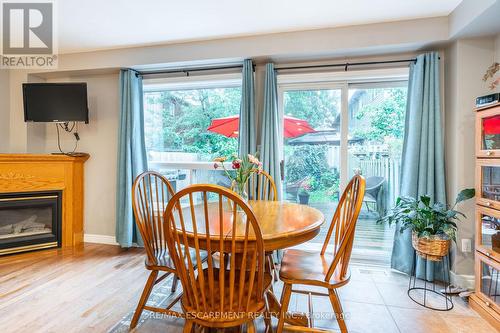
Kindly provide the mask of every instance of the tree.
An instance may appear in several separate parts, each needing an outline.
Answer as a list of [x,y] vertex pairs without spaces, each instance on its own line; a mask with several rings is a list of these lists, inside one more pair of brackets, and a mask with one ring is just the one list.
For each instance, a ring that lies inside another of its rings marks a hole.
[[334,127],[339,115],[340,91],[338,90],[298,90],[296,91],[287,91],[284,95],[284,106],[285,114],[301,119],[307,120],[310,125],[314,128],[326,127],[330,128]]
[[383,94],[383,98],[380,103],[370,103],[362,107],[356,114],[356,120],[366,119],[368,126],[363,126],[355,130],[355,135],[366,139],[370,141],[383,142],[386,138],[393,139],[402,139],[404,135],[404,121],[406,110],[406,102],[407,88],[393,88],[389,89],[383,88],[376,94]]
[[190,153],[197,153],[202,160],[210,160],[219,155],[229,155],[237,151],[238,142],[237,138],[228,138],[222,135],[206,131],[213,119],[239,114],[241,95],[241,88],[216,88],[214,89],[180,90],[172,91],[149,92],[145,93],[146,107],[145,117],[146,143],[148,150],[165,151],[176,151]]

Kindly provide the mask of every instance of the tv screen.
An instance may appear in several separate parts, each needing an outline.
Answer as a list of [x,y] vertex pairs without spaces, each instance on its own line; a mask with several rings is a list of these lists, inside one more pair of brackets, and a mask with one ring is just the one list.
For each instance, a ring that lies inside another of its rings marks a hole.
[[89,117],[88,113],[87,92],[87,87],[86,83],[27,83],[23,85],[24,110],[26,122],[83,122],[88,123]]

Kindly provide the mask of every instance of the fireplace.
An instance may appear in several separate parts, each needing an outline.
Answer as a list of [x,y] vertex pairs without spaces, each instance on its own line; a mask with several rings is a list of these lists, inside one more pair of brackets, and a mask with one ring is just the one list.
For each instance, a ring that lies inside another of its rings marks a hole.
[[61,246],[62,204],[62,191],[46,191],[42,192],[13,193],[0,194],[0,255],[13,253]]

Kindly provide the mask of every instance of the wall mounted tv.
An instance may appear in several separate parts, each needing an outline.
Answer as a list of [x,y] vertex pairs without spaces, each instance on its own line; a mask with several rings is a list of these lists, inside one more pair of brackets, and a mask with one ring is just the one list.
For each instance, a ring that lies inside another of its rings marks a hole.
[[74,122],[89,122],[89,117],[87,97],[87,87],[86,83],[27,83],[23,85],[24,113],[26,122],[57,122],[61,123]]

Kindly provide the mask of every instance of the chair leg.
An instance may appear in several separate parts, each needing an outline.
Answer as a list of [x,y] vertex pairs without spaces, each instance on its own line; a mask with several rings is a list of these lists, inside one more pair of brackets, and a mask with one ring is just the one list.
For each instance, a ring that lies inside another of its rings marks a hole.
[[285,317],[287,313],[292,290],[292,285],[290,284],[285,283],[283,288],[281,300],[281,308],[279,314],[277,330],[277,333],[282,333],[285,321]]
[[183,331],[185,333],[191,333],[193,326],[194,322],[192,321],[186,320]]
[[265,304],[266,304],[264,313],[264,317],[265,327],[266,325],[265,333],[273,333],[272,326],[271,311],[270,313],[269,302],[267,296],[268,295],[264,295]]
[[277,282],[279,278],[279,273],[274,262],[273,256],[273,252],[267,252],[266,255],[270,271],[271,274],[273,278],[274,282]]
[[154,286],[154,284],[158,275],[158,271],[151,271],[143,291],[131,322],[130,327],[131,329],[135,328],[146,303]]
[[253,321],[249,321],[251,322],[248,322],[247,327],[247,333],[253,333],[257,332],[255,330],[255,326]]
[[342,333],[347,333],[347,327],[344,319],[344,315],[340,299],[336,290],[330,288],[329,293],[329,297],[333,308],[336,315],[336,318]]
[[174,274],[172,282],[171,291],[173,294],[176,291],[179,279],[177,275],[175,274]]

